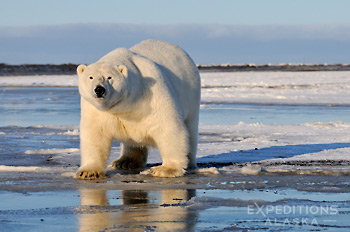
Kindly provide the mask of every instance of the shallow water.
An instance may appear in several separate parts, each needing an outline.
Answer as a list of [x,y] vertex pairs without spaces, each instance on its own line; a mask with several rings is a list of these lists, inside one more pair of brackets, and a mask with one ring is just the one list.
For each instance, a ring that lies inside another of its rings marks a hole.
[[[20,126],[47,125],[79,125],[80,115],[80,97],[77,87],[0,87],[0,110],[1,114],[0,127],[13,125]],[[298,124],[310,122],[324,122],[337,121],[350,122],[350,106],[335,106],[275,105],[237,104],[202,104],[200,114],[200,124],[235,124],[239,122],[252,123],[277,124]]]
[[[345,231],[350,228],[348,218],[350,214],[348,197],[344,199],[336,199],[341,195],[333,193],[318,193],[316,198],[314,193],[298,191],[292,189],[266,190],[222,190],[184,189],[146,190],[114,190],[92,189],[80,189],[79,191],[73,190],[67,191],[16,193],[0,192],[2,203],[0,213],[2,228],[6,230],[27,231],[43,231],[49,228],[50,231],[112,231],[116,230],[131,231],[208,231],[257,230],[294,231],[326,228],[331,230]],[[64,220],[64,225],[58,222]],[[287,197],[293,195],[292,199]]]
[[80,118],[80,96],[77,88],[69,87],[0,87],[0,109],[1,115],[0,126],[8,126],[12,125],[21,126],[46,125],[78,125]]
[[332,122],[337,121],[350,122],[350,106],[318,106],[312,105],[308,106],[304,105],[267,105],[245,104],[204,104],[201,109],[200,116],[200,122],[204,124],[235,124],[239,122],[252,123],[275,124],[300,124],[312,122]]

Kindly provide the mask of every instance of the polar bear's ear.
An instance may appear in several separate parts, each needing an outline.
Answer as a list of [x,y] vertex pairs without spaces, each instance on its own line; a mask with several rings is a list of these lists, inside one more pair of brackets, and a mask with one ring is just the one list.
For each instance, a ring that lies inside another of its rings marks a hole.
[[118,67],[118,71],[121,72],[124,77],[127,77],[128,73],[127,67],[123,65],[119,65]]
[[78,75],[82,74],[86,68],[87,66],[83,64],[82,64],[77,67],[77,71]]

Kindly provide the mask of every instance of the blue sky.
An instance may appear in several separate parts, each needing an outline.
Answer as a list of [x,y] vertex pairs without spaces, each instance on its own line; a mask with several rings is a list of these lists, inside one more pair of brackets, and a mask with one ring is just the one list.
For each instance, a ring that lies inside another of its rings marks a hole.
[[193,23],[216,24],[235,24],[248,25],[275,24],[343,24],[350,23],[350,13],[349,15],[350,4],[350,0],[148,0],[102,0],[100,1],[93,0],[1,0],[0,17],[1,26],[19,26],[82,23],[120,23],[143,24],[189,24]]
[[9,63],[88,63],[93,62],[105,53],[117,47],[129,47],[141,40],[149,38],[168,40],[178,44],[186,49],[197,63],[327,63],[350,63],[350,56],[347,51],[350,51],[350,1],[346,0],[207,0],[129,0],[125,1],[111,0],[94,1],[90,0],[1,0],[0,17],[0,62]]

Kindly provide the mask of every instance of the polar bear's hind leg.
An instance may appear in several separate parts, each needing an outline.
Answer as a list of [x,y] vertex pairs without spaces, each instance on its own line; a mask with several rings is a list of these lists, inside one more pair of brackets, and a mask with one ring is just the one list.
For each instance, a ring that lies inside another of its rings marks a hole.
[[196,169],[197,168],[196,159],[197,148],[198,138],[198,128],[199,114],[197,111],[194,115],[184,122],[187,128],[189,136],[189,142],[190,148],[188,155],[187,154],[188,160],[188,164],[187,169],[188,171],[192,171]]
[[121,156],[116,160],[112,162],[109,166],[110,168],[121,169],[131,170],[140,169],[144,168],[146,165],[148,153],[148,151],[147,147],[134,147],[123,144],[122,145]]

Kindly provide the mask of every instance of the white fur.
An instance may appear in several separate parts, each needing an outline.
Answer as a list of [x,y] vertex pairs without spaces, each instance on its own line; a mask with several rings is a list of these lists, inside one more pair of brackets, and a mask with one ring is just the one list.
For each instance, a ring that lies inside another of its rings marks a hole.
[[[170,43],[152,40],[146,40],[129,49],[120,48],[114,50],[103,57],[95,63],[88,66],[80,65],[77,70],[79,78],[79,89],[81,96],[81,136],[81,166],[77,173],[77,178],[86,179],[92,179],[104,176],[106,164],[109,157],[112,140],[116,139],[122,143],[121,157],[110,165],[114,167],[126,169],[133,169],[144,168],[147,160],[147,151],[150,146],[156,146],[159,150],[163,161],[161,166],[151,168],[150,173],[155,176],[166,177],[173,177],[182,176],[186,170],[196,168],[196,158],[199,107],[200,103],[200,78],[197,68],[189,56],[179,47]],[[102,86],[107,90],[103,98],[97,98],[94,92],[95,86]]]

